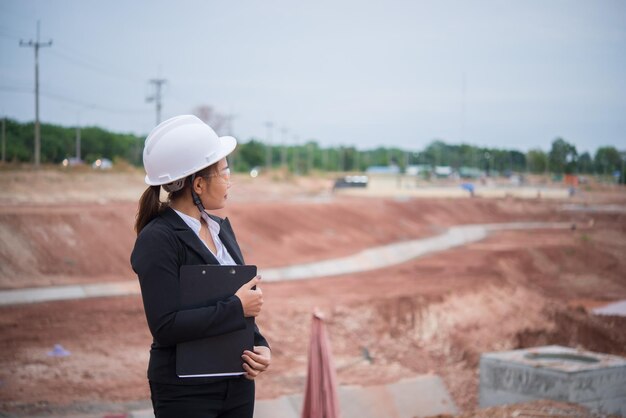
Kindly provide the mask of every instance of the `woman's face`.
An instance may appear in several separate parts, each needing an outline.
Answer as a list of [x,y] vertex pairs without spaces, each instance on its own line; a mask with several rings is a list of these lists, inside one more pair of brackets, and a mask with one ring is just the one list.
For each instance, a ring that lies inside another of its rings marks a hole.
[[198,194],[206,210],[216,210],[224,207],[228,196],[228,190],[231,186],[230,181],[230,170],[226,158],[224,158],[217,163],[218,171],[213,173],[206,177],[201,177],[201,184],[202,192]]

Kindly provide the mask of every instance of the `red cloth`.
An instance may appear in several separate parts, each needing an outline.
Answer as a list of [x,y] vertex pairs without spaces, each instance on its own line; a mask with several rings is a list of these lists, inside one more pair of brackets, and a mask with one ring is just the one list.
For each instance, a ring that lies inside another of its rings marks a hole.
[[339,418],[339,405],[337,393],[336,373],[332,356],[332,351],[323,320],[319,314],[313,314],[310,343],[308,357],[308,373],[302,413],[302,418]]

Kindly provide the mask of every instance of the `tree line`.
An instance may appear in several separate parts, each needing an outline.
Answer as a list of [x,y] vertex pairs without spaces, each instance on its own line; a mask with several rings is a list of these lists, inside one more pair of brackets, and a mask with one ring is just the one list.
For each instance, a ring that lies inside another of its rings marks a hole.
[[[282,168],[291,172],[303,174],[313,171],[364,171],[367,167],[396,165],[403,169],[410,165],[449,166],[458,169],[463,167],[472,168],[489,173],[506,173],[511,172],[569,174],[592,174],[611,175],[621,171],[623,183],[626,153],[611,146],[599,147],[593,156],[588,152],[579,153],[574,145],[561,138],[554,139],[549,150],[533,149],[525,153],[512,149],[505,149],[448,144],[440,140],[432,141],[423,151],[409,151],[394,147],[380,147],[368,150],[359,150],[352,146],[323,147],[317,142],[312,140],[296,145],[267,144],[259,138],[252,138],[248,142],[240,143],[230,160],[235,171],[248,171],[254,168]],[[123,160],[137,166],[142,165],[142,151],[145,138],[131,134],[115,133],[96,127],[82,127],[80,131],[81,157],[88,163],[103,157],[116,161]],[[66,127],[44,123],[41,126],[41,163],[58,164],[66,158],[76,156],[76,128]],[[33,123],[22,123],[6,118],[6,160],[14,162],[33,162],[34,129]]]

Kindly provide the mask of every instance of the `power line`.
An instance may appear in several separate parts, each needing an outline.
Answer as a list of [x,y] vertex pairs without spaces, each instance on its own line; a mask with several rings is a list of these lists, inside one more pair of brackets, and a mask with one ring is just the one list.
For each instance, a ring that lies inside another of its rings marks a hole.
[[[113,108],[77,100],[69,97],[44,91],[40,91],[40,96],[50,99],[71,104],[77,106],[88,109],[92,109],[99,110],[111,113],[145,113],[149,111],[145,109],[131,109]],[[4,86],[0,85],[0,91],[6,91],[31,94],[33,93],[32,89],[9,86]]]
[[73,48],[66,44],[59,44],[57,41],[57,46],[67,54],[69,54],[93,66],[95,66],[101,71],[114,72],[118,74],[123,74],[123,78],[130,79],[133,81],[140,82],[144,80],[143,76],[131,70],[119,66],[119,61],[115,60],[113,63],[100,60],[99,58],[88,54]]
[[37,20],[37,40],[35,41],[31,40],[27,42],[20,40],[19,45],[23,47],[33,47],[35,54],[35,125],[34,164],[37,169],[40,165],[40,150],[41,146],[40,141],[39,106],[39,61],[38,56],[40,47],[48,47],[52,45],[52,40],[45,42],[39,42],[40,26],[40,22]]
[[24,87],[4,86],[0,86],[0,91],[7,91],[23,93],[27,93],[32,94],[33,90],[29,88]]
[[73,57],[61,51],[50,51],[55,55],[73,64],[89,70],[94,71],[107,76],[127,81],[134,82],[138,81],[138,79],[112,71],[102,69],[102,68],[90,62],[79,57]]
[[17,18],[22,20],[26,22],[32,23],[34,19],[31,15],[27,15],[21,12],[7,8],[4,3],[0,3],[0,10],[2,10],[4,14],[10,14]]
[[112,113],[144,113],[148,111],[144,109],[116,109],[108,107],[90,103],[84,102],[60,95],[52,93],[42,93],[42,96],[46,97],[50,99],[56,100],[72,104],[86,108],[100,110]]
[[[144,79],[137,74],[133,74],[132,71],[107,63],[96,58],[83,53],[62,43],[57,40],[55,43],[55,50],[49,51],[54,55],[81,67],[95,71],[108,76],[134,82],[138,82]],[[20,37],[12,30],[6,27],[0,26],[0,37],[19,41]]]
[[2,30],[5,28],[0,27],[0,37],[2,37],[13,40],[20,40],[20,38],[7,33]]

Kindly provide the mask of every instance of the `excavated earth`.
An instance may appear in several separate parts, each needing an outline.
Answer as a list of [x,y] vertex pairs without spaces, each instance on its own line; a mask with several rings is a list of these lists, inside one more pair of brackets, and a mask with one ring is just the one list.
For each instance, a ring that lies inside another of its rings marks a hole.
[[[340,384],[382,384],[423,373],[440,374],[463,415],[500,416],[504,410],[477,409],[478,361],[482,352],[555,344],[626,356],[626,318],[592,315],[590,308],[626,298],[626,191],[594,184],[568,200],[472,199],[413,199],[353,198],[330,192],[331,181],[321,178],[276,180],[239,177],[231,190],[228,207],[218,214],[230,217],[247,262],[262,267],[277,267],[349,255],[373,246],[437,235],[452,225],[524,221],[569,222],[571,229],[500,231],[469,245],[428,255],[393,267],[356,274],[262,285],[266,300],[258,325],[272,345],[273,367],[258,380],[257,393],[261,400],[304,390],[311,311],[316,308],[325,313]],[[27,415],[77,411],[87,405],[132,404],[150,399],[145,374],[150,339],[139,295],[25,304],[0,308],[0,413]],[[68,284],[136,280],[128,262],[135,235],[132,229],[137,200],[143,189],[140,174],[131,170],[115,173],[7,170],[0,172],[0,286],[1,290]],[[58,343],[72,354],[63,358],[46,355]],[[588,211],[565,211],[566,203],[590,207]]]

